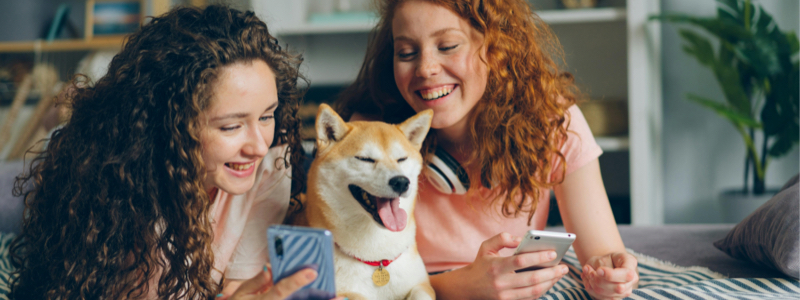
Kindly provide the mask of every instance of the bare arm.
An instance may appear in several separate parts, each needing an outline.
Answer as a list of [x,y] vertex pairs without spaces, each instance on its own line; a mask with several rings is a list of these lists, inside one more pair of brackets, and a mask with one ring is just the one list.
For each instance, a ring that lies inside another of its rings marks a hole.
[[582,278],[585,287],[591,296],[596,299],[621,299],[629,296],[638,284],[637,259],[626,252],[613,216],[602,180],[598,160],[596,159],[565,177],[565,181],[555,187],[555,191],[564,224],[567,231],[575,233],[578,237],[574,244],[574,249],[583,267],[583,274]]
[[599,163],[597,159],[566,176],[565,180],[554,188],[559,208],[566,230],[576,234],[578,238],[574,244],[574,248],[581,264],[585,264],[590,257],[604,255],[616,252],[624,252],[625,248],[618,231],[609,203],[600,172]]

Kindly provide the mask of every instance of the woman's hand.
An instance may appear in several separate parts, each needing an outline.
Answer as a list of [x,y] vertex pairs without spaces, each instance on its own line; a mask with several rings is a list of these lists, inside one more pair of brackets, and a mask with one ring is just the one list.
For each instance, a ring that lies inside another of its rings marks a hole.
[[633,289],[637,287],[639,278],[637,270],[638,260],[632,255],[625,252],[619,252],[601,256],[591,257],[583,267],[583,273],[582,277],[585,288],[592,298],[597,299],[621,299],[630,296]]
[[[318,275],[316,271],[312,269],[303,269],[285,278],[273,285],[272,282],[271,273],[267,270],[261,272],[254,277],[242,283],[232,295],[218,295],[216,300],[277,300],[284,299],[298,290],[314,281]],[[334,298],[340,300],[345,298]],[[307,299],[317,299],[310,297]],[[328,300],[326,299],[318,299],[320,300]]]
[[521,254],[508,257],[502,257],[497,253],[504,248],[515,248],[522,239],[507,233],[501,233],[483,242],[474,262],[463,268],[430,277],[438,299],[536,299],[547,292],[552,286],[568,272],[568,268],[562,265],[531,271],[517,273],[513,271],[551,261],[556,257],[555,251],[545,251]]

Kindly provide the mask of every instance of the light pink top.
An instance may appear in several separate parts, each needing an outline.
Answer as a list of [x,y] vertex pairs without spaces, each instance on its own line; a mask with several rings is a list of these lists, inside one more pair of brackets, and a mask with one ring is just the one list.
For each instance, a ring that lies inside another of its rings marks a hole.
[[[420,180],[419,197],[415,210],[418,249],[425,263],[428,273],[462,267],[474,261],[482,242],[501,232],[507,232],[517,236],[523,236],[528,229],[544,229],[548,217],[550,190],[542,190],[536,211],[531,222],[531,227],[527,225],[528,214],[522,214],[514,219],[502,216],[502,201],[498,200],[494,205],[489,205],[488,197],[493,191],[481,186],[476,193],[461,195],[449,195],[440,193],[425,180]],[[583,115],[576,105],[568,109],[571,118],[568,129],[568,138],[560,150],[567,161],[567,175],[596,159],[602,154],[602,150],[596,142]],[[557,166],[550,175],[551,180],[561,174],[560,157],[553,162]],[[511,255],[514,249],[504,249],[500,255]]]
[[[234,280],[245,280],[253,277],[260,272],[268,261],[267,239],[266,232],[268,226],[281,223],[285,217],[289,205],[291,190],[290,168],[276,168],[275,159],[283,156],[287,146],[277,146],[270,149],[257,169],[255,183],[252,189],[241,195],[231,195],[219,189],[210,211],[214,238],[212,245],[215,261],[212,276],[216,282],[220,282],[224,271],[225,279]],[[147,299],[157,299],[157,288],[150,288],[147,294]],[[149,287],[157,287],[160,274],[156,274],[150,281]]]
[[[289,168],[276,169],[275,158],[282,157],[287,148],[283,146],[271,148],[258,168],[256,175],[256,183],[252,189],[243,195],[231,195],[219,189],[211,209],[214,238],[212,245],[215,257],[215,269],[224,271],[225,279],[249,279],[261,272],[268,261],[267,240],[266,231],[268,226],[275,224],[281,224],[285,217],[289,205],[291,193],[291,173]],[[222,275],[216,272],[216,276]],[[219,280],[219,276],[214,279]]]

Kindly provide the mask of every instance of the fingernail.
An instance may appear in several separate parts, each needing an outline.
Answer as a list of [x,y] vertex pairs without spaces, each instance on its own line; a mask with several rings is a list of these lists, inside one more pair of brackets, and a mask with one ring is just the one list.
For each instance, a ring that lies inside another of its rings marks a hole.
[[268,272],[268,268],[265,264],[263,268],[264,272]]
[[317,274],[317,272],[315,271],[309,271],[311,272],[306,272],[305,277],[310,280],[314,280],[316,278]]
[[344,297],[344,300],[348,300],[350,299],[346,297],[345,299]]
[[567,274],[569,272],[569,268],[567,267],[562,267],[562,274]]
[[598,275],[600,276],[604,276],[604,271],[603,269],[599,269],[597,272]]
[[522,237],[515,237],[514,240],[516,242],[520,242],[522,241]]
[[552,251],[548,253],[548,257],[551,259],[555,259],[557,255],[556,252]]
[[225,296],[221,293],[219,294],[218,295],[217,293],[216,298],[219,298]]

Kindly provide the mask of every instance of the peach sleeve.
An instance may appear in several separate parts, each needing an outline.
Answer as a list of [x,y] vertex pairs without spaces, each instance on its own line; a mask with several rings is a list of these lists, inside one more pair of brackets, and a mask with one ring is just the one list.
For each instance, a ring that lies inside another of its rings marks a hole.
[[[566,160],[566,169],[565,176],[579,169],[593,160],[598,158],[603,152],[593,136],[586,120],[584,116],[576,104],[568,109],[567,125],[567,138],[560,150]],[[561,159],[557,157],[554,161],[556,167],[551,175],[551,181],[558,181],[562,171]]]

